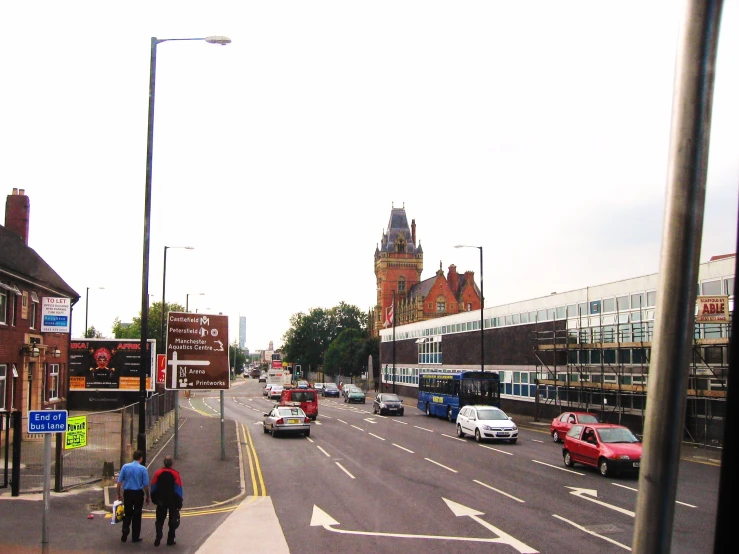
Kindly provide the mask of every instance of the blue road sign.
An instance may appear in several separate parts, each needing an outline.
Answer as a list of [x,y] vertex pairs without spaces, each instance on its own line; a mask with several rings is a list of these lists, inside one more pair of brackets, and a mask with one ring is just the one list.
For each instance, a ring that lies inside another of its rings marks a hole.
[[68,412],[65,410],[34,410],[29,411],[28,424],[28,434],[51,433],[66,432],[68,423]]

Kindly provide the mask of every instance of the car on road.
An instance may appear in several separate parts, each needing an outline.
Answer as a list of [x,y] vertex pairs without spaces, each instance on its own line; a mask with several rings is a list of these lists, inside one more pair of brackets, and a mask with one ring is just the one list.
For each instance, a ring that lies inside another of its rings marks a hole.
[[308,437],[310,434],[310,423],[302,409],[298,406],[276,406],[269,412],[264,414],[263,427],[265,433],[269,433],[274,437],[283,434],[296,434],[301,433]]
[[280,385],[272,385],[269,392],[269,398],[273,400],[278,400],[281,398],[284,387]]
[[550,428],[550,433],[552,440],[556,443],[562,442],[567,433],[575,424],[590,424],[599,422],[595,414],[587,412],[565,412],[553,419]]
[[344,398],[344,402],[351,403],[353,402],[365,404],[366,400],[365,394],[360,388],[353,385],[345,385],[343,390]]
[[388,414],[392,415],[396,414],[401,416],[404,415],[404,407],[400,398],[396,394],[386,393],[382,393],[377,395],[373,403],[373,413],[383,415]]
[[318,415],[318,398],[317,391],[313,389],[295,388],[291,389],[282,390],[280,402],[281,405],[297,405],[302,409],[308,418],[316,420]]
[[340,391],[338,387],[335,383],[325,383],[323,388],[321,392],[323,397],[340,397]]
[[264,388],[263,389],[263,395],[269,397],[269,393],[271,388],[273,385],[274,384],[265,384]]
[[259,380],[258,380],[261,384],[261,382],[265,382],[266,383],[267,378],[267,374],[265,373],[263,373],[259,375]]
[[319,392],[323,392],[322,391],[324,387],[324,383],[314,383],[314,389]]
[[302,380],[297,382],[297,388],[302,389],[306,389],[310,388],[309,382]]
[[638,472],[642,455],[642,444],[639,440],[627,427],[619,425],[598,423],[599,424],[575,424],[566,435],[562,452],[565,466],[572,467],[577,463],[598,468],[602,476],[624,472]]
[[462,408],[457,416],[456,421],[457,436],[463,438],[467,435],[474,435],[476,441],[481,442],[485,440],[506,440],[514,445],[517,441],[518,435],[518,428],[509,416],[502,410],[494,406],[482,405],[469,405]]

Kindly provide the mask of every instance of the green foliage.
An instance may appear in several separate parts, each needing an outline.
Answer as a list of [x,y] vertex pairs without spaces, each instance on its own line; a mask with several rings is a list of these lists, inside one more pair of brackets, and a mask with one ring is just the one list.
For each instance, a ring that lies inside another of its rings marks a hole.
[[229,360],[231,368],[235,368],[235,375],[241,375],[244,370],[244,365],[246,364],[247,360],[246,354],[238,346],[238,344],[235,340],[234,343],[229,346]]
[[[166,330],[166,326],[162,335],[162,302],[155,302],[149,306],[147,338],[156,340],[157,347],[156,349],[157,353],[161,354],[165,353]],[[114,321],[113,330],[114,338],[141,338],[141,311],[138,317],[133,318],[132,324],[123,324],[117,316]],[[167,315],[170,311],[179,312],[184,312],[185,308],[181,305],[177,303],[165,303],[165,320]]]
[[[290,327],[283,337],[282,358],[294,364],[300,364],[304,371],[315,370],[329,362],[333,368],[356,366],[358,373],[366,363],[367,355],[362,362],[359,352],[369,352],[367,344],[367,315],[354,306],[342,302],[337,306],[329,309],[319,308],[312,308],[308,314],[296,313],[291,318]],[[332,345],[345,331],[351,331],[336,348],[329,360],[325,360]],[[346,346],[346,353],[341,349]]]
[[86,330],[84,334],[84,338],[104,338],[102,332],[98,331],[93,325]]

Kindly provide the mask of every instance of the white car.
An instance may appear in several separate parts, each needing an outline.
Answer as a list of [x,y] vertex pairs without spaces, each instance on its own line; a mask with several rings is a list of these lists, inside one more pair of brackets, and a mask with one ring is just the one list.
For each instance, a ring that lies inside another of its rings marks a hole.
[[269,397],[270,390],[272,386],[275,386],[272,384],[266,384],[263,389],[263,395]]
[[268,394],[269,398],[274,400],[275,399],[279,400],[281,398],[284,387],[281,385],[272,385],[270,389]]
[[473,435],[478,443],[484,440],[506,440],[512,444],[516,443],[518,436],[518,428],[509,416],[499,408],[493,406],[479,405],[472,405],[461,408],[456,420],[457,436],[463,439],[467,434]]

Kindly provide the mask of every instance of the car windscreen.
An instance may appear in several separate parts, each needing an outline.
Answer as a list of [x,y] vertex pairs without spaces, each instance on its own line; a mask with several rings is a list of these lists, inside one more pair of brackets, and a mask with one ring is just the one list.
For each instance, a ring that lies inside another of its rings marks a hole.
[[596,417],[591,415],[580,415],[578,420],[582,423],[598,423],[598,421]]
[[312,391],[297,391],[292,393],[291,400],[297,402],[315,402],[315,393]]
[[385,402],[400,402],[399,396],[395,395],[385,395],[383,396],[382,397],[382,401]]
[[597,430],[602,442],[607,443],[635,443],[639,441],[631,431],[625,428],[605,428]]
[[295,407],[289,408],[291,407],[282,407],[278,409],[280,417],[304,417],[305,415],[302,409]]
[[337,385],[332,383],[328,383],[324,385],[324,388],[328,390],[334,390],[338,389]]
[[477,411],[478,419],[483,420],[507,420],[508,418],[505,413],[499,410],[485,409],[481,409]]

